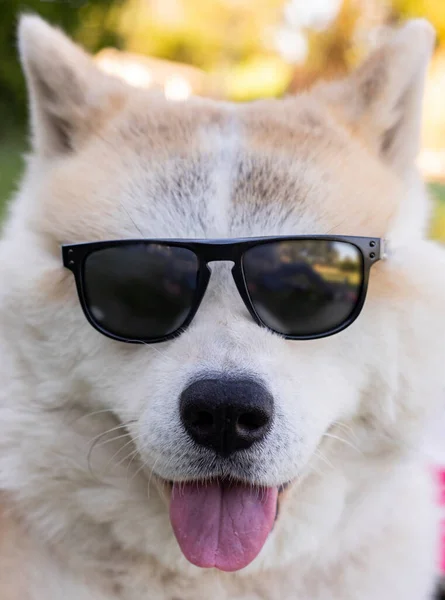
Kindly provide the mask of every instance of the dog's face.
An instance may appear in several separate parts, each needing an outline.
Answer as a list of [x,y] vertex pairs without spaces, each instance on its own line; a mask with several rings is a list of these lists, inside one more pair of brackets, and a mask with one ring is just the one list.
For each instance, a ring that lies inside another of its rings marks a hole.
[[[366,425],[384,422],[400,389],[399,371],[393,358],[399,351],[400,335],[394,324],[394,315],[405,303],[404,277],[394,285],[394,268],[382,261],[373,267],[366,306],[356,322],[340,334],[314,341],[288,341],[257,325],[248,314],[231,277],[231,264],[214,263],[207,293],[192,324],[177,338],[159,345],[132,345],[110,340],[93,329],[82,314],[71,272],[62,268],[59,244],[125,238],[215,238],[326,233],[386,237],[399,222],[416,151],[422,78],[431,48],[431,32],[424,23],[408,26],[346,81],[322,86],[300,97],[237,106],[198,99],[176,104],[142,90],[131,89],[97,71],[88,57],[59,33],[34,17],[21,21],[21,52],[29,85],[35,150],[20,198],[13,210],[4,245],[22,266],[8,301],[21,304],[20,352],[32,363],[37,397],[50,410],[66,404],[94,416],[98,435],[111,428],[108,413],[116,418],[117,433],[98,442],[99,464],[108,468],[105,477],[130,473],[130,484],[120,490],[116,509],[105,492],[94,500],[82,497],[90,518],[98,520],[103,499],[110,506],[108,520],[120,542],[156,553],[169,564],[180,557],[166,522],[170,502],[173,525],[187,558],[201,565],[237,570],[255,558],[268,535],[275,540],[261,555],[269,565],[282,558],[277,550],[286,538],[286,555],[293,554],[283,521],[298,512],[299,483],[312,473],[321,473],[329,442],[340,436],[358,447],[366,437]],[[267,413],[268,426],[259,439],[226,456],[196,441],[185,425],[181,406],[199,396],[211,407],[216,402],[237,401],[237,394]],[[219,502],[221,516],[243,527],[242,510],[263,529],[258,538],[223,525],[218,558],[209,559],[215,534],[207,532],[199,542],[204,554],[182,539],[195,531],[190,503],[200,509],[201,528],[214,527],[205,507]],[[56,433],[40,442],[48,465]],[[151,517],[150,526],[134,522],[128,511]],[[348,438],[347,429],[357,423],[356,439]],[[366,451],[381,453],[368,439]],[[146,484],[151,489],[149,499],[140,491]],[[89,444],[76,450],[87,457]],[[68,454],[69,435],[61,445]],[[131,476],[142,483],[136,490]],[[95,451],[88,456],[94,466]]]

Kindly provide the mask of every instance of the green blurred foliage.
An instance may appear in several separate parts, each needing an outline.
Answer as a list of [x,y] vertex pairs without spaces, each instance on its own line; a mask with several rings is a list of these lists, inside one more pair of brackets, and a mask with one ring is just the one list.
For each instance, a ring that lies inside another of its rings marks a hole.
[[24,160],[23,156],[27,149],[26,138],[21,129],[16,129],[8,128],[0,137],[0,223],[4,215],[7,203],[17,186],[24,167]]
[[291,67],[278,56],[275,45],[276,28],[281,22],[285,0],[212,0],[127,0],[122,7],[114,11],[118,32],[124,47],[128,51],[188,64],[200,68],[213,76],[213,80],[218,82],[217,89],[224,89],[223,95],[227,94],[233,100],[244,100],[273,95],[282,95],[286,90],[291,78]]
[[[445,0],[343,0],[340,12],[329,26],[321,30],[304,30],[309,46],[307,61],[302,65],[291,65],[278,54],[276,39],[279,28],[285,24],[285,7],[290,0],[6,0],[0,0],[0,127],[13,122],[23,123],[26,112],[26,99],[23,77],[20,71],[16,48],[16,24],[20,12],[34,12],[61,27],[93,53],[106,46],[113,46],[130,51],[194,65],[212,74],[216,80],[221,81],[229,97],[236,100],[247,100],[268,95],[281,95],[290,88],[295,90],[300,79],[303,86],[321,74],[334,76],[347,70],[358,59],[356,31],[376,13],[380,22],[395,22],[409,16],[426,16],[437,28],[440,40],[445,40]],[[291,86],[292,76],[297,83]],[[310,11],[310,0],[306,9]]]
[[434,218],[432,223],[431,238],[445,242],[445,185],[437,183],[432,183],[431,186],[432,197],[436,199],[435,205]]
[[[22,13],[36,13],[49,21],[62,27],[67,33],[76,37],[80,28],[84,31],[83,40],[89,50],[94,51],[105,45],[114,45],[120,41],[114,29],[108,26],[108,14],[115,5],[122,3],[108,0],[48,0],[2,0],[0,6],[0,131],[7,127],[23,123],[26,116],[26,97],[24,80],[20,67],[17,53],[16,34],[18,16]],[[84,26],[90,17],[91,12],[94,16],[95,26],[89,29]]]
[[250,59],[258,53],[267,52],[267,45],[272,50],[271,37],[274,32],[274,26],[281,18],[284,0],[263,0],[256,2],[249,0],[127,0],[120,14],[118,29],[128,50],[165,58],[175,61],[188,63],[209,71],[216,65],[223,63],[239,63]]

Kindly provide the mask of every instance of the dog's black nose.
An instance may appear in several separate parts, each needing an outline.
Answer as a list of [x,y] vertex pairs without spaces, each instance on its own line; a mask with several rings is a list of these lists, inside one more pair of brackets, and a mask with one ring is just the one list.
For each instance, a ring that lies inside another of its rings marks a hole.
[[182,422],[188,434],[197,444],[210,448],[220,455],[226,457],[239,450],[246,449],[256,442],[261,441],[266,435],[271,425],[274,412],[273,398],[263,385],[253,380],[247,379],[209,379],[196,380],[184,390],[180,399],[180,412]]

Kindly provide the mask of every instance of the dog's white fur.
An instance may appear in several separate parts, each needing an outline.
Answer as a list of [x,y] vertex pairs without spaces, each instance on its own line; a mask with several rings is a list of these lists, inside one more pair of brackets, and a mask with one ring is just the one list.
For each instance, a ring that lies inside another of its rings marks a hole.
[[[0,526],[0,596],[2,600],[143,600],[239,599],[362,600],[426,600],[433,593],[438,535],[433,475],[420,449],[425,428],[443,401],[445,256],[438,246],[424,239],[428,215],[426,193],[414,166],[418,146],[423,80],[435,37],[425,21],[409,22],[345,81],[321,85],[300,97],[237,106],[198,99],[175,105],[145,91],[133,89],[97,71],[89,57],[58,31],[34,16],[22,17],[19,32],[20,52],[29,87],[33,150],[23,182],[11,208],[0,247],[0,484],[2,507]],[[129,237],[221,237],[300,233],[328,233],[389,237],[392,246],[390,257],[372,267],[367,303],[359,319],[344,332],[319,341],[288,342],[254,324],[237,296],[227,265],[214,266],[209,290],[192,326],[176,340],[157,346],[134,346],[109,340],[90,328],[80,310],[72,275],[62,267],[59,243]],[[186,563],[173,536],[164,497],[150,473],[172,480],[206,475],[198,470],[196,451],[180,428],[177,397],[192,376],[208,373],[245,373],[263,380],[274,394],[278,415],[264,448],[248,453],[251,482],[270,486],[295,481],[280,501],[279,519],[260,556],[245,570],[231,575],[201,570]]]

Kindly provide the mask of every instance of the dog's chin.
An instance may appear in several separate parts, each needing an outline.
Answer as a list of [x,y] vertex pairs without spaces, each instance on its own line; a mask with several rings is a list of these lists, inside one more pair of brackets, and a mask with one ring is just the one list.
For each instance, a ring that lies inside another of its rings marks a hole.
[[177,541],[186,559],[193,564],[202,568],[215,568],[228,572],[237,571],[246,567],[257,557],[270,534],[279,515],[280,502],[290,486],[290,482],[274,487],[257,486],[246,482],[216,478],[176,482],[168,481],[156,476],[154,482],[161,496],[168,507],[172,527]]

